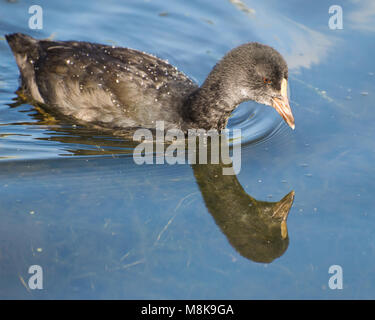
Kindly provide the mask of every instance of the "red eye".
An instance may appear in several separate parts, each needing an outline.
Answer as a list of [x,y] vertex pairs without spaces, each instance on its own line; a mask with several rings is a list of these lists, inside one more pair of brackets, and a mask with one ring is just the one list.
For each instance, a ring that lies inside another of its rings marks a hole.
[[264,83],[269,85],[270,84],[273,82],[271,80],[267,78],[263,78]]

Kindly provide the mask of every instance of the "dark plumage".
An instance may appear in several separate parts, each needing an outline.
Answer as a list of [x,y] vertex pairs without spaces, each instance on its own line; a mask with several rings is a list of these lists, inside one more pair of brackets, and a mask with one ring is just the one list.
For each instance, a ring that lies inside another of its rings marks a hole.
[[230,51],[213,69],[201,87],[165,61],[145,53],[131,49],[114,47],[86,42],[37,40],[23,34],[18,33],[5,36],[14,54],[21,73],[22,88],[28,97],[41,104],[49,111],[67,116],[84,123],[97,125],[104,128],[116,129],[141,127],[155,128],[155,121],[161,120],[165,121],[165,129],[178,128],[186,131],[190,128],[215,129],[224,129],[230,114],[242,101],[252,100],[275,107],[293,129],[294,121],[286,95],[288,74],[287,65],[281,55],[271,47],[256,43],[245,44]]
[[289,238],[287,228],[287,218],[294,200],[294,191],[291,192],[278,202],[272,202],[258,201],[246,193],[235,175],[222,175],[223,168],[229,166],[221,164],[196,164],[192,166],[195,176],[207,208],[222,231],[225,235],[232,246],[244,257],[252,260],[256,262],[268,263],[272,262],[275,258],[279,257],[287,250],[289,243]]

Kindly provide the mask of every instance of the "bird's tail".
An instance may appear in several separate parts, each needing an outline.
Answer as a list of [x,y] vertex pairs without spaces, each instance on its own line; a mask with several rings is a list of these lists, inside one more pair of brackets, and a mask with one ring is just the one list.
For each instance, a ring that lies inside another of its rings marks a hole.
[[29,36],[19,33],[4,35],[15,57],[18,66],[20,71],[22,83],[21,85],[21,89],[26,91],[27,95],[28,94],[37,101],[43,102],[43,100],[40,96],[35,80],[35,73],[34,64],[39,58],[39,41]]
[[5,37],[14,54],[14,55],[21,54],[26,54],[30,56],[32,58],[37,58],[38,52],[38,40],[35,39],[31,37],[21,33],[12,33],[14,34],[9,34],[5,35]]
[[33,61],[36,61],[39,57],[38,43],[39,41],[31,37],[21,33],[15,33],[6,35],[4,35],[14,55],[22,76],[26,73],[34,72],[29,69],[32,68],[33,70]]

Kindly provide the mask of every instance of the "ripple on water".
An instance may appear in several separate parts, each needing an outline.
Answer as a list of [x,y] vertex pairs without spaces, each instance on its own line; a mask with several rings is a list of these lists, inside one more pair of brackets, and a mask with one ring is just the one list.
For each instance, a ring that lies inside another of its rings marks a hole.
[[277,135],[287,135],[288,133],[287,127],[283,123],[283,121],[277,113],[270,107],[253,102],[247,102],[240,105],[233,113],[228,122],[228,129],[241,129],[242,140],[241,138],[242,145],[251,145],[264,143]]

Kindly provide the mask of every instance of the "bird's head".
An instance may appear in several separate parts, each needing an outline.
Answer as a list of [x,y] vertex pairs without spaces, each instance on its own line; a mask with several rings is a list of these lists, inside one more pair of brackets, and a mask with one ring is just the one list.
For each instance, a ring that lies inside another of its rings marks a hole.
[[281,54],[271,47],[257,43],[247,43],[232,50],[221,60],[217,67],[226,71],[226,87],[229,87],[228,96],[237,103],[249,100],[253,100],[259,103],[271,106],[275,109],[293,130],[295,127],[294,118],[289,104],[288,95],[288,69],[287,64]]

